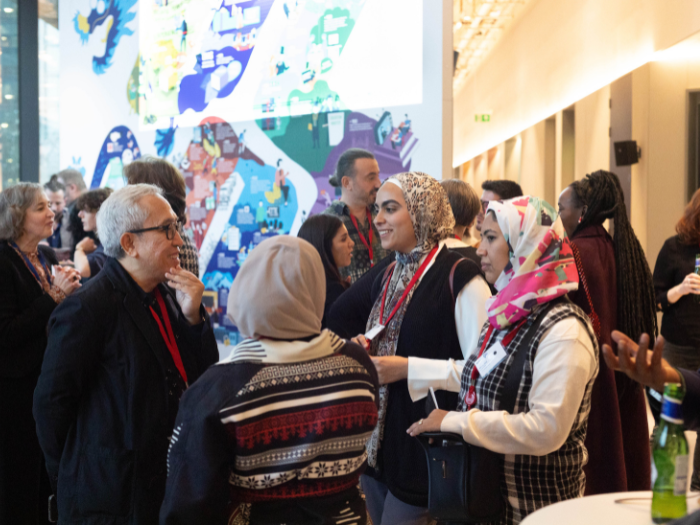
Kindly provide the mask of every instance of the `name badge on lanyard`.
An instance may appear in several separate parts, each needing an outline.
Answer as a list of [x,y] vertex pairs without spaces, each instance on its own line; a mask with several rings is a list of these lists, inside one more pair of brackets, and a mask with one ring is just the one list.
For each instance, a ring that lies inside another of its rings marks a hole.
[[504,348],[500,342],[497,342],[493,345],[476,360],[474,365],[478,370],[480,376],[483,377],[489,374],[494,368],[500,364],[507,355]]
[[377,324],[371,329],[366,333],[364,334],[365,340],[366,338],[369,342],[375,338],[382,333],[385,328],[385,325],[379,324]]

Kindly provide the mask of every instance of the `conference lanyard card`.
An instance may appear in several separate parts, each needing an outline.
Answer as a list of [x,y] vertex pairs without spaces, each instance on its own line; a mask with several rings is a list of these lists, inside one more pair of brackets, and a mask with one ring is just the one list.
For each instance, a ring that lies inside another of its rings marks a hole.
[[370,341],[374,339],[379,335],[382,333],[385,328],[385,326],[381,324],[377,324],[365,334],[364,333],[365,340],[366,338],[369,342]]
[[479,372],[480,376],[483,377],[489,374],[507,355],[503,347],[500,342],[497,342],[486,351],[475,362],[475,366]]

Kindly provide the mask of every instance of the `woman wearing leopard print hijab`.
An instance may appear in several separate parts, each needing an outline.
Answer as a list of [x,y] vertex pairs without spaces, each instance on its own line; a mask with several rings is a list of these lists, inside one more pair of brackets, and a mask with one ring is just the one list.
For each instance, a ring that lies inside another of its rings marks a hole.
[[[413,421],[426,416],[423,400],[431,383],[421,368],[413,365],[416,357],[437,360],[462,359],[477,341],[480,328],[486,318],[485,302],[492,295],[476,264],[447,249],[444,241],[451,236],[454,220],[446,193],[437,180],[423,173],[401,173],[386,180],[378,192],[377,203],[379,209],[375,222],[384,249],[396,251],[396,262],[375,280],[372,291],[374,305],[367,324],[367,341],[361,336],[359,340],[366,343],[379,374],[380,384],[378,425],[368,443],[368,472],[361,477],[369,511],[375,525],[400,523],[427,524],[431,522],[427,509],[428,491],[428,475],[424,453],[417,441],[406,434],[406,429]],[[437,392],[439,406],[455,409],[457,404],[456,394]],[[449,277],[454,268],[451,287]]]

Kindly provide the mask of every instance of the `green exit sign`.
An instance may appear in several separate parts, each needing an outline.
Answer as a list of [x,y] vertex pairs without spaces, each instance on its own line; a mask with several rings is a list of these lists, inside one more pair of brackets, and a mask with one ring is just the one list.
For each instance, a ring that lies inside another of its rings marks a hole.
[[475,122],[490,122],[491,118],[491,114],[476,114],[475,117]]

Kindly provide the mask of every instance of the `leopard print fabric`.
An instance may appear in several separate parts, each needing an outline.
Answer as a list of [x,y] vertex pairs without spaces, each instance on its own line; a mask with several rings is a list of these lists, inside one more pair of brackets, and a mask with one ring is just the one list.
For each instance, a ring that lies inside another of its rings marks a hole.
[[[391,177],[383,184],[392,183],[401,188],[416,236],[417,246],[407,254],[396,252],[396,265],[393,271],[386,295],[385,318],[391,312],[419,267],[422,259],[441,241],[452,236],[455,221],[446,192],[437,180],[424,173],[418,172],[406,172]],[[403,319],[417,285],[409,293],[401,306],[381,334],[371,341],[370,354],[377,356],[391,356],[395,355]],[[367,445],[369,466],[375,467],[377,463],[377,455],[384,433],[384,422],[388,405],[388,385],[382,385],[379,390],[379,400],[378,423]],[[380,323],[382,295],[381,293],[374,305],[367,324],[368,331]]]

